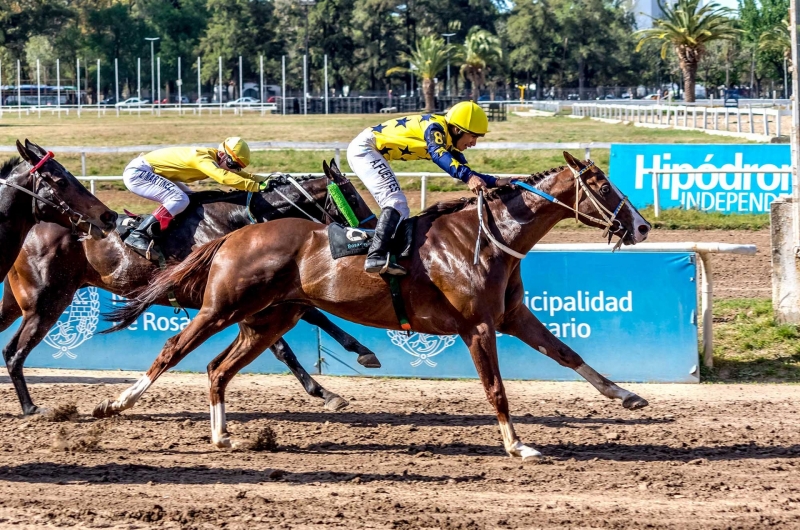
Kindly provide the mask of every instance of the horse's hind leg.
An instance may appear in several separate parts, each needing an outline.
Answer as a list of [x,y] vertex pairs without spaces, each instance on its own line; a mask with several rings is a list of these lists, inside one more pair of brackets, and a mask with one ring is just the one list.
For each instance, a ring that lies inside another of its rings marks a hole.
[[571,368],[587,380],[603,395],[612,399],[620,399],[624,407],[628,409],[639,409],[648,405],[647,401],[634,393],[622,388],[597,372],[587,364],[583,360],[575,351],[557,338],[534,316],[526,306],[520,304],[506,314],[502,325],[498,331],[515,336],[533,348],[551,358],[563,366]]
[[210,362],[207,369],[209,382],[212,443],[219,448],[231,447],[231,443],[226,427],[224,398],[227,385],[234,376],[294,326],[301,316],[303,308],[299,307],[294,308],[283,305],[279,308],[270,308],[249,319],[247,323],[240,323],[240,332],[232,345]]
[[324,400],[324,407],[329,410],[336,411],[347,407],[349,403],[344,399],[338,395],[329,391],[323,387],[315,380],[311,376],[298,361],[294,353],[287,343],[283,339],[279,339],[269,348],[277,359],[286,365],[297,379],[301,382],[306,392],[311,396],[320,398]]
[[319,310],[315,308],[305,310],[302,320],[317,326],[324,331],[341,345],[346,350],[358,354],[357,362],[367,368],[380,368],[381,364],[376,355],[353,337],[337,326]]
[[159,355],[145,375],[140,378],[136,383],[124,391],[115,401],[105,400],[97,405],[92,413],[95,418],[103,418],[113,416],[134,406],[147,389],[165,372],[176,365],[187,355],[211,336],[233,323],[232,317],[224,318],[202,309],[183,331],[167,340]]

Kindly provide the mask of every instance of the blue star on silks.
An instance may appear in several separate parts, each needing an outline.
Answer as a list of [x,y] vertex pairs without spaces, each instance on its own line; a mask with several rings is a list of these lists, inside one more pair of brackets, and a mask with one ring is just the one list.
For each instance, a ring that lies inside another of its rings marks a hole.
[[371,128],[371,129],[373,132],[382,133],[382,131],[385,127],[385,125],[381,124],[378,125]]
[[400,150],[401,155],[411,155],[412,153],[412,151],[407,146],[401,149]]
[[391,149],[390,147],[385,147],[378,150],[385,158],[386,154],[390,153]]
[[397,119],[396,122],[396,126],[400,126],[407,127],[407,125],[406,125],[409,119],[410,118],[404,117],[406,118]]
[[430,114],[423,114],[421,117],[420,122],[427,121],[428,121],[431,119],[432,115]]

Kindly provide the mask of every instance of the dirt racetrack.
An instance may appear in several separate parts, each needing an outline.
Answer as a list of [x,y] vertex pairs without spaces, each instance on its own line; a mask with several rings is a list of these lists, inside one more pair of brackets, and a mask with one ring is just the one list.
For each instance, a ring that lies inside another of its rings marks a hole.
[[98,400],[119,394],[138,374],[118,372],[77,372],[30,370],[33,395],[41,406],[75,403],[82,416],[62,424],[21,417],[13,392],[3,377],[0,445],[0,527],[62,526],[116,528],[421,528],[669,528],[684,529],[800,527],[800,412],[800,385],[630,385],[631,389],[650,400],[651,406],[633,413],[597,394],[588,384],[507,382],[509,397],[520,437],[547,455],[541,461],[523,463],[505,456],[494,417],[477,381],[442,381],[322,377],[321,382],[352,401],[348,409],[338,413],[324,412],[320,404],[302,394],[296,382],[288,376],[241,375],[234,380],[228,394],[229,429],[237,439],[252,437],[269,425],[277,432],[278,452],[218,451],[210,447],[205,375],[167,374],[137,407],[121,417],[99,421],[87,415]]

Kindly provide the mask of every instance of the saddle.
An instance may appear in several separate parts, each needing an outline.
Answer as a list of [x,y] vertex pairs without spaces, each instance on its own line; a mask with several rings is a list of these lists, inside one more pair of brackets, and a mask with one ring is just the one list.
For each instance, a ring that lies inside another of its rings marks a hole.
[[[366,255],[370,247],[374,233],[374,229],[368,229],[349,227],[334,222],[328,228],[329,246],[333,260],[348,256]],[[391,243],[391,254],[399,259],[410,258],[416,218],[412,217],[404,220],[400,223]]]

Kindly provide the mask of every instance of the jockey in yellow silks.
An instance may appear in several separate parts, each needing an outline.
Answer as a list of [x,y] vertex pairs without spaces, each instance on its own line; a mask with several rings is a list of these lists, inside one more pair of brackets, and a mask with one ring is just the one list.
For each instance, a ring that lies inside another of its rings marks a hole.
[[388,161],[393,160],[431,160],[451,176],[467,184],[473,192],[498,185],[498,179],[492,176],[478,173],[470,168],[462,152],[476,144],[478,139],[488,133],[488,119],[481,107],[471,101],[457,103],[444,115],[424,114],[392,119],[363,131],[348,145],[347,158],[351,169],[361,180],[380,206],[381,212],[365,265],[366,272],[402,275],[406,273],[404,268],[390,260],[390,242],[400,222],[410,215],[407,200]]
[[166,230],[171,220],[188,206],[190,189],[184,184],[208,178],[213,179],[221,184],[246,191],[259,191],[262,179],[242,170],[250,164],[250,148],[244,140],[238,137],[229,137],[216,148],[194,147],[172,147],[156,150],[138,157],[129,163],[123,173],[123,180],[127,188],[136,194],[159,203],[159,207],[150,215],[145,216],[138,228],[127,237],[126,244],[145,256],[153,236]]

